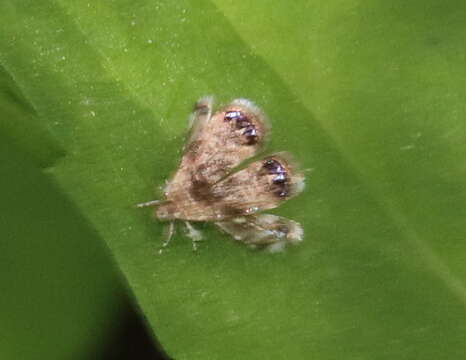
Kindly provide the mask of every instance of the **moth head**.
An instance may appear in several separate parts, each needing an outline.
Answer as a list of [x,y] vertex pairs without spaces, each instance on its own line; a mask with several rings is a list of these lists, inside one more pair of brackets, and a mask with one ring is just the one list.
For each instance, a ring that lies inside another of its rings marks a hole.
[[157,219],[164,221],[173,220],[179,217],[178,209],[174,203],[170,201],[166,201],[159,205],[159,206],[155,211],[155,215]]
[[266,124],[265,117],[261,110],[256,107],[253,103],[245,99],[238,99],[233,101],[230,105],[223,109],[223,118],[225,122],[229,123],[232,130],[236,136],[237,141],[242,145],[252,146],[260,144],[263,142],[264,136],[267,129]]

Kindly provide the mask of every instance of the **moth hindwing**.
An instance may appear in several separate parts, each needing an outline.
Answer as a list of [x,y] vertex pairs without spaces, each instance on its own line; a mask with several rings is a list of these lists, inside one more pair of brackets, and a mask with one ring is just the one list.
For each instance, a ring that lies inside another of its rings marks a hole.
[[[159,203],[150,202],[146,205],[157,205],[156,216],[161,220],[208,221],[217,223],[219,227],[239,240],[257,247],[264,247],[275,244],[275,249],[281,249],[284,244],[296,242],[302,238],[302,230],[298,223],[273,215],[252,215],[260,211],[277,207],[284,201],[297,194],[303,189],[304,178],[286,153],[277,153],[252,162],[243,168],[238,167],[246,160],[256,155],[265,142],[269,128],[263,112],[247,99],[237,99],[215,112],[212,107],[213,101],[211,97],[204,97],[197,102],[190,118],[191,127],[179,167],[165,189],[165,199]],[[187,223],[188,233],[193,233],[192,227]]]
[[240,217],[219,222],[216,223],[221,229],[233,236],[235,240],[241,241],[253,248],[265,248],[272,252],[281,251],[286,245],[290,243],[294,244],[302,241],[303,231],[299,223],[279,216],[267,214],[262,214],[258,215],[253,215],[245,217]]

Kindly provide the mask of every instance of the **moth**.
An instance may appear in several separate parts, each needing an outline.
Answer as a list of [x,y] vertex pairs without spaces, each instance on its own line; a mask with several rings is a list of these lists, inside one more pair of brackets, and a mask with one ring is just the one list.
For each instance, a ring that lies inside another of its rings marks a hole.
[[190,129],[179,166],[173,177],[167,183],[164,190],[165,199],[139,203],[137,207],[156,206],[154,214],[157,219],[169,222],[169,230],[163,246],[168,244],[174,232],[175,221],[184,221],[188,235],[192,238],[195,251],[197,242],[202,239],[201,233],[192,226],[191,222],[211,222],[237,240],[255,248],[263,248],[273,251],[280,251],[288,244],[302,242],[303,230],[299,223],[279,216],[261,213],[262,211],[275,208],[304,189],[304,177],[287,153],[277,153],[257,159],[254,158],[263,147],[270,129],[263,112],[249,100],[237,99],[213,113],[213,97],[204,97],[197,101],[190,117]]

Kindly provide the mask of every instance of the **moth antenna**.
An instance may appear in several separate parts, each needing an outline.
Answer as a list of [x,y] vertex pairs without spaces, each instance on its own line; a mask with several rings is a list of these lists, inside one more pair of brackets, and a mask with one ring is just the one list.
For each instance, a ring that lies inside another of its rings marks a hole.
[[161,200],[152,200],[147,202],[141,203],[134,205],[138,208],[151,207],[159,205],[164,201]]

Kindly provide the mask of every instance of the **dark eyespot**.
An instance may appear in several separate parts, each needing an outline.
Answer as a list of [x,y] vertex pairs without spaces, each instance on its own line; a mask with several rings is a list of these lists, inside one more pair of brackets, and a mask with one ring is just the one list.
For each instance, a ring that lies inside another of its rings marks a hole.
[[247,127],[243,132],[244,135],[249,136],[256,136],[257,134],[257,132],[254,126],[250,125],[252,126]]
[[269,159],[265,161],[263,167],[268,170],[268,173],[271,174],[285,174],[286,176],[286,171],[282,165],[276,160],[272,159]]
[[278,184],[284,183],[286,180],[286,174],[282,173],[279,174],[273,178],[273,183]]
[[237,119],[241,117],[242,115],[243,114],[239,111],[229,111],[225,113],[224,119],[225,121],[229,121]]
[[258,136],[257,131],[255,127],[250,120],[247,115],[240,111],[229,111],[225,113],[224,120],[227,121],[234,121],[234,125],[238,130],[243,129],[242,134],[245,136],[247,145],[252,145],[256,144],[258,140]]
[[243,133],[245,136],[249,145],[253,145],[253,144],[257,143],[257,132],[254,126],[252,125],[246,128],[246,129]]
[[248,127],[252,125],[249,119],[243,112],[239,111],[227,111],[224,117],[225,122],[226,121],[230,121],[234,120],[235,121],[235,125],[237,129],[240,129]]
[[276,195],[280,197],[284,197],[288,195],[289,191],[288,177],[286,170],[277,160],[273,159],[268,159],[263,163],[263,168],[267,170],[268,174],[275,175],[272,179],[273,187],[273,191]]
[[264,168],[270,171],[273,171],[276,167],[277,161],[276,161],[272,159],[268,159],[270,160],[266,160],[263,165]]

